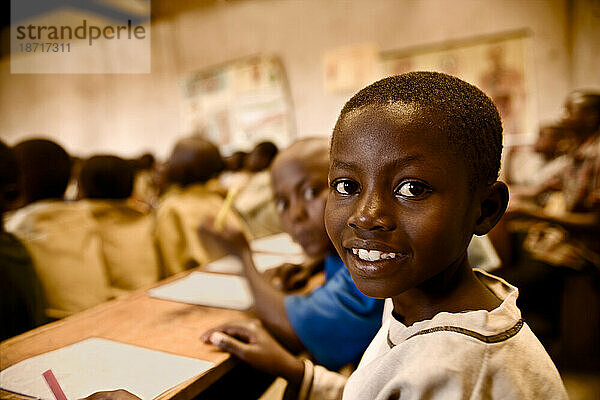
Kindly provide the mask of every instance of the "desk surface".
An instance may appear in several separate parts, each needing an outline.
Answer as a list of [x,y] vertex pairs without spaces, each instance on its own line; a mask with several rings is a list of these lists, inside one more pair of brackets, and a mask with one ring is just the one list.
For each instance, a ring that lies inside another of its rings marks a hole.
[[[235,365],[235,361],[229,354],[219,351],[213,346],[203,344],[199,339],[200,334],[211,328],[232,320],[246,319],[251,315],[246,312],[185,304],[152,298],[146,295],[145,290],[140,290],[125,297],[108,302],[61,320],[46,325],[4,341],[0,345],[0,369],[4,369],[27,358],[60,348],[90,337],[99,337],[147,348],[205,360],[215,363],[215,367],[197,377],[174,388],[160,397],[160,399],[191,399],[225,374]],[[0,390],[0,399],[28,399],[5,391]],[[187,271],[159,283],[155,286],[180,278],[191,271]]]

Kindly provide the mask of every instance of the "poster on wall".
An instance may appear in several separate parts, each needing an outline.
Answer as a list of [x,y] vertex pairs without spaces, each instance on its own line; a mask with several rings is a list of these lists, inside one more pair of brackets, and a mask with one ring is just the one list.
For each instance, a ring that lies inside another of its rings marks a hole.
[[532,87],[533,80],[530,75],[526,49],[528,37],[527,32],[515,32],[496,36],[429,46],[400,51],[381,53],[380,70],[382,77],[417,70],[439,71],[454,75],[479,87],[493,99],[502,117],[504,132],[504,144],[508,146],[530,143],[536,138],[534,91]]
[[346,46],[326,51],[323,56],[323,71],[325,91],[328,93],[351,93],[377,80],[379,76],[379,50],[376,44],[372,43],[364,43],[351,46]]
[[284,68],[279,58],[272,56],[257,56],[230,62],[190,74],[184,82],[184,125],[187,132],[203,135],[219,146],[223,154],[227,155],[239,150],[249,151],[256,144],[262,141],[272,141],[280,148],[285,147],[295,139],[295,125],[290,93]]

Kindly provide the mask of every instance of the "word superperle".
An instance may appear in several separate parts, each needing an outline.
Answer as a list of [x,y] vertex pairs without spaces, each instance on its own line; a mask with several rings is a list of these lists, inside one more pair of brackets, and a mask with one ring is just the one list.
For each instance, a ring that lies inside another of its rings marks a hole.
[[87,24],[87,20],[84,19],[82,24],[75,27],[69,26],[36,25],[20,26],[17,27],[17,34],[16,38],[20,40],[24,39],[39,40],[69,40],[74,38],[79,39],[88,39],[90,47],[94,41],[101,38],[110,39],[126,39],[145,39],[146,33],[144,26],[132,26],[132,21],[128,20],[127,25],[119,25],[115,26],[109,25],[102,27]]

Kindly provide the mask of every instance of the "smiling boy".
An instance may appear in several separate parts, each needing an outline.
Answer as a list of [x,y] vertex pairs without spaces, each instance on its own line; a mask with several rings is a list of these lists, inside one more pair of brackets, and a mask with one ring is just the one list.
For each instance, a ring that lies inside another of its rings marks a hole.
[[331,188],[325,218],[328,234],[359,289],[368,296],[393,299],[393,311],[364,355],[359,367],[346,384],[344,398],[371,399],[406,398],[567,398],[556,368],[535,336],[522,320],[516,304],[517,290],[500,279],[472,269],[465,252],[473,234],[484,235],[495,225],[506,209],[509,194],[506,186],[497,180],[502,144],[502,130],[500,118],[491,100],[478,89],[456,78],[437,73],[420,72],[387,78],[360,91],[344,106],[333,133],[329,177]]
[[382,326],[363,356],[360,365],[343,387],[339,377],[321,367],[283,355],[257,325],[220,329],[225,334],[233,334],[241,341],[218,332],[206,337],[210,341],[259,367],[256,355],[281,362],[267,369],[281,372],[292,386],[297,386],[301,398],[328,399],[342,396],[346,399],[456,399],[460,398],[527,399],[566,399],[567,395],[557,370],[537,338],[523,320],[516,305],[517,289],[500,279],[471,267],[467,257],[467,248],[472,236],[486,234],[504,214],[508,200],[507,186],[497,180],[502,148],[502,128],[500,118],[492,101],[477,88],[456,78],[441,73],[414,72],[381,80],[360,91],[344,106],[333,132],[329,176],[330,189],[325,212],[325,221],[328,235],[360,291],[371,297],[392,299],[393,311],[385,314]]

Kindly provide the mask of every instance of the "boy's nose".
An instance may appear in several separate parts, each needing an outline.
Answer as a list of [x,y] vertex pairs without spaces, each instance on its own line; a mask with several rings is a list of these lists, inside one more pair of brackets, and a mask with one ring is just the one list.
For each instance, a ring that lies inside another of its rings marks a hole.
[[290,201],[290,217],[293,222],[296,222],[301,221],[305,219],[307,215],[304,205],[302,201],[298,199],[293,199],[291,200]]
[[390,231],[395,229],[396,225],[391,213],[391,204],[385,204],[379,196],[375,195],[363,196],[359,201],[354,213],[349,217],[348,224],[351,228],[373,231],[377,230],[384,231]]

